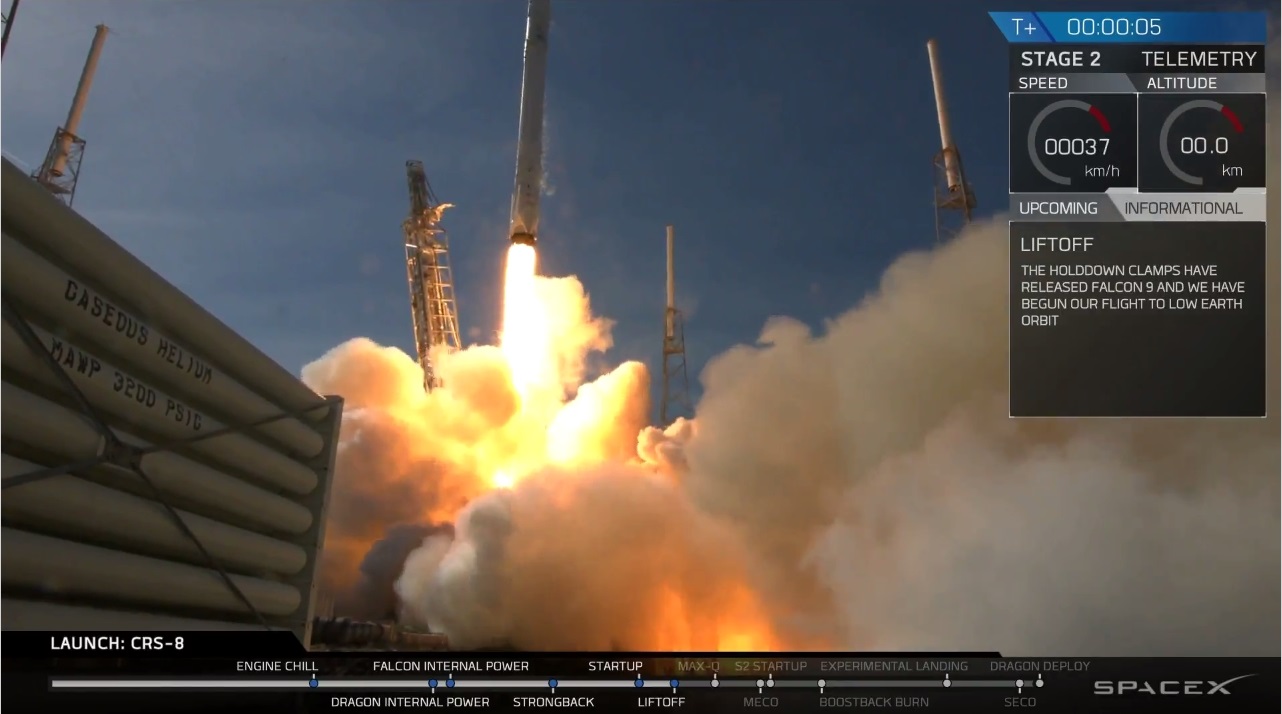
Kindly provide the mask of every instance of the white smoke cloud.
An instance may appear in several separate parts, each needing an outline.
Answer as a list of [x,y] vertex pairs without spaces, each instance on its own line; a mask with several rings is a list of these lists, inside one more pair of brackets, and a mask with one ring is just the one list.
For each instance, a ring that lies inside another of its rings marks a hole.
[[[783,646],[801,642],[836,648],[938,650],[999,649],[1008,654],[1273,654],[1277,653],[1279,532],[1278,433],[1275,420],[1013,421],[1005,416],[1005,224],[977,225],[942,251],[907,256],[889,270],[878,293],[816,335],[792,320],[772,320],[758,345],[739,347],[710,362],[696,420],[641,432],[636,466],[611,458],[590,467],[549,467],[508,490],[479,495],[457,515],[455,540],[432,536],[408,561],[397,587],[408,619],[444,630],[461,649],[499,644],[538,649],[662,646],[663,616],[647,616],[669,593],[678,592],[694,622],[746,588],[760,601]],[[725,640],[686,632],[677,639],[691,648]]]
[[[932,649],[943,643],[958,649],[1083,655],[1104,652],[1115,655],[1276,654],[1278,607],[1277,487],[1262,476],[1277,453],[1263,437],[1246,452],[1227,458],[1224,440],[1198,430],[1168,429],[1158,439],[1191,438],[1191,449],[1217,456],[1187,469],[1141,461],[1127,427],[1103,426],[1074,429],[1060,443],[1044,443],[1012,429],[992,429],[1006,405],[992,402],[960,412],[936,429],[919,449],[878,466],[846,494],[840,514],[811,551],[812,562],[834,593],[847,643],[875,648]],[[1191,488],[1175,489],[1180,481],[1189,481]],[[1236,472],[1222,481],[1222,469]]]

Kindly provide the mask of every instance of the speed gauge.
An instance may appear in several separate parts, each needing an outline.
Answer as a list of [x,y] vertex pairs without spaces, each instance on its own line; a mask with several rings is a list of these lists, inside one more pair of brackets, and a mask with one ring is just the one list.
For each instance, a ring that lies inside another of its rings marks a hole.
[[1140,103],[1140,132],[1141,136],[1140,187],[1141,191],[1231,191],[1243,187],[1264,187],[1264,110],[1264,94],[1222,94],[1190,95],[1160,94],[1142,96]]
[[1134,187],[1136,183],[1136,108],[1134,95],[1101,94],[1095,95],[1011,94],[1010,171],[1012,192],[1101,192],[1112,187]]

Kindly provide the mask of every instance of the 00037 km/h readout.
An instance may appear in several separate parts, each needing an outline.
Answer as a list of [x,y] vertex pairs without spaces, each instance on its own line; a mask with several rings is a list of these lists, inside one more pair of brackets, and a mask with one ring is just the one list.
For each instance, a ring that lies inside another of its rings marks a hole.
[[1051,171],[1039,157],[1042,152],[1049,156],[1106,156],[1110,140],[1108,137],[1094,138],[1047,138],[1039,147],[1038,132],[1045,119],[1055,112],[1067,109],[1074,109],[1084,111],[1091,115],[1105,134],[1111,132],[1111,126],[1103,112],[1098,108],[1084,101],[1073,99],[1063,99],[1049,104],[1035,116],[1029,127],[1027,142],[1029,158],[1037,171],[1049,180],[1064,186],[1072,186],[1072,178]]
[[1011,193],[1095,193],[1118,187],[1136,187],[1136,100],[1133,94],[1097,94],[1069,95],[1049,93],[1013,93],[1010,98],[1010,113],[1013,130],[1010,135]]

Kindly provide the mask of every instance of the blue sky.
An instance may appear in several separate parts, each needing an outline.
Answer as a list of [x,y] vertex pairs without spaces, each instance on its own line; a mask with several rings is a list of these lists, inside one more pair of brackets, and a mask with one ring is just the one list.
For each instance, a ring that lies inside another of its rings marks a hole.
[[[490,341],[499,324],[500,273],[512,186],[525,12],[524,0],[168,2],[104,1],[23,3],[5,59],[2,97],[3,149],[30,167],[38,164],[68,105],[96,23],[112,27],[80,132],[88,143],[76,209],[293,371],[347,338],[360,335],[412,350],[399,224],[407,211],[404,161],[422,159],[438,196],[458,206],[446,214],[466,341]],[[552,190],[544,200],[540,242],[544,274],[578,274],[591,294],[596,311],[618,321],[611,362],[635,358],[657,366],[662,318],[664,224],[677,226],[679,288],[693,378],[705,360],[736,343],[751,342],[770,315],[788,314],[816,326],[856,304],[895,256],[933,242],[931,160],[938,144],[925,41],[939,39],[955,132],[984,213],[1006,204],[1006,45],[981,2],[812,0],[554,0],[548,87],[548,167]]]

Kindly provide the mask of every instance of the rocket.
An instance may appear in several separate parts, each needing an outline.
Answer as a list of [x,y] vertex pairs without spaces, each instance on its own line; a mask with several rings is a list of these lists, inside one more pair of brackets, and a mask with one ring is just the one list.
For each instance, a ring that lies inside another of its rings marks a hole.
[[510,229],[511,242],[536,246],[542,182],[543,129],[548,38],[551,17],[550,0],[530,0],[525,43],[524,65],[520,106],[515,183],[511,208]]

